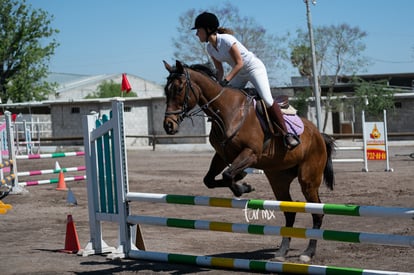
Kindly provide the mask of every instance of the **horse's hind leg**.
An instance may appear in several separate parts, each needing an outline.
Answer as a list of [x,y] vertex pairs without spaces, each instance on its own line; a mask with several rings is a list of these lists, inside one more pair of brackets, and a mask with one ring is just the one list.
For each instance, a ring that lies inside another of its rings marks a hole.
[[[264,171],[269,181],[276,199],[280,201],[292,201],[290,193],[290,187],[291,183],[296,176],[296,173],[292,170],[293,171],[286,170],[288,171],[271,171],[273,172]],[[275,257],[283,261],[288,252],[290,248],[291,237],[283,237],[282,241],[275,254]],[[293,227],[295,221],[296,213],[294,212],[284,212],[285,220],[285,227]]]
[[[307,202],[316,203],[320,203],[319,193],[318,191],[321,179],[313,181],[313,183],[309,183],[302,181],[304,180],[299,179],[302,188],[302,192],[305,197]],[[304,262],[309,262],[316,252],[317,243],[317,239],[310,239],[308,246],[304,252],[300,255],[300,260]],[[322,214],[312,214],[313,225],[312,229],[319,229],[321,228],[324,215]]]
[[[297,173],[296,169],[270,173],[266,172],[274,193],[277,200],[282,201],[292,201],[290,193],[290,185]],[[315,176],[313,172],[312,175],[304,175],[303,171],[299,171],[299,179],[298,179],[302,189],[302,192],[307,202],[320,203],[318,191],[322,178],[322,176]],[[300,260],[304,262],[309,262],[316,252],[317,240],[311,239],[305,251],[300,256]],[[287,254],[289,250],[291,237],[283,237],[281,243],[275,256],[282,260]],[[296,213],[294,212],[284,212],[286,227],[293,227],[295,221]],[[320,229],[322,224],[323,214],[312,214],[313,224],[313,229]]]

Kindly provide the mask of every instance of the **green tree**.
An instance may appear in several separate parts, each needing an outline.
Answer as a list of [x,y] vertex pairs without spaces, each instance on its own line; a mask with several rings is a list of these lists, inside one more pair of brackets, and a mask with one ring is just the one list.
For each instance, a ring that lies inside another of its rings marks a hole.
[[312,92],[310,88],[305,88],[307,89],[303,92],[298,94],[295,98],[291,99],[290,100],[290,104],[298,111],[298,115],[301,116],[305,117],[307,113],[309,105],[308,100],[312,95]]
[[[314,40],[318,74],[320,76],[328,76],[326,75],[336,76],[340,74],[346,74],[351,75],[365,70],[369,63],[367,57],[363,56],[366,46],[363,40],[368,35],[358,27],[352,27],[345,23],[337,25],[322,26],[314,28]],[[290,41],[291,57],[296,51],[301,55],[307,54],[311,56],[309,44],[308,30],[298,29],[295,37]],[[297,48],[305,49],[299,52]],[[312,60],[310,58],[304,60]],[[294,67],[301,68],[294,65]]]
[[19,102],[45,99],[49,93],[53,91],[56,85],[41,80],[47,76],[48,70],[48,63],[58,44],[53,37],[59,31],[50,27],[51,21],[54,18],[46,12],[40,9],[32,9],[30,5],[26,5],[25,0],[0,0],[0,7],[0,96],[3,102],[10,99],[14,102]]
[[354,105],[358,111],[365,110],[367,113],[367,115],[373,116],[378,119],[382,118],[384,109],[388,111],[394,109],[394,90],[387,85],[387,80],[370,81],[365,81],[360,78],[354,77],[352,82],[356,84]]
[[86,99],[97,98],[109,98],[122,96],[123,97],[136,97],[137,95],[136,93],[131,91],[132,92],[127,93],[121,92],[121,84],[117,83],[116,83],[112,80],[108,81],[105,81],[100,84],[97,91],[85,97]]
[[[273,75],[274,70],[283,66],[283,61],[286,60],[286,50],[281,46],[286,39],[270,34],[251,17],[244,17],[239,14],[239,9],[229,2],[225,2],[221,7],[212,7],[208,11],[216,14],[220,22],[220,26],[232,29],[236,38],[250,50],[256,54],[265,64],[268,70],[269,78]],[[179,17],[179,24],[177,28],[178,36],[173,38],[173,45],[175,49],[174,58],[182,61],[188,64],[201,63],[208,63],[213,64],[206,50],[206,44],[200,42],[194,31],[190,30],[194,26],[194,22],[197,15],[205,11],[204,9],[190,9]]]
[[300,75],[306,77],[311,83],[313,74],[312,69],[312,59],[311,50],[309,46],[301,45],[296,45],[298,46],[293,46],[293,48],[291,52],[290,59],[291,62],[294,67],[297,68]]
[[[323,86],[328,87],[328,91],[326,95],[327,99],[324,105],[326,114],[323,126],[323,131],[326,128],[328,115],[329,111],[336,111],[337,106],[343,106],[332,99],[334,88],[340,75],[352,75],[364,71],[369,63],[367,57],[362,55],[366,47],[362,40],[368,35],[357,27],[352,27],[345,23],[343,24],[318,27],[314,29],[314,39],[319,87]],[[312,85],[313,77],[311,53],[309,45],[308,30],[298,29],[296,37],[289,42],[291,51],[290,59],[293,66],[297,68],[300,74],[308,79]]]

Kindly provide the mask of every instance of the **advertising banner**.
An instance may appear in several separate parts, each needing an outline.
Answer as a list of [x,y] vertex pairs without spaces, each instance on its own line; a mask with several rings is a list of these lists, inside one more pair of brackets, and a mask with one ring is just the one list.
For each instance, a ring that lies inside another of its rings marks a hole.
[[386,140],[386,134],[384,124],[383,122],[365,122],[365,129],[364,135],[366,142],[366,152],[368,160],[387,160]]

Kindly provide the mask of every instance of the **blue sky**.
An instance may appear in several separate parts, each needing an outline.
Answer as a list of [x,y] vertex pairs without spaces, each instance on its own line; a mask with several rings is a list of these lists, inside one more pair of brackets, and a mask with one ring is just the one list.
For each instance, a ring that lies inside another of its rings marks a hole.
[[[136,0],[27,0],[28,4],[35,8],[41,8],[55,17],[51,27],[61,30],[56,37],[60,45],[50,62],[50,71],[64,73],[92,74],[107,74],[127,72],[164,85],[167,74],[161,60],[173,61],[172,38],[177,34],[178,18],[191,8],[208,10],[212,7],[221,5],[224,1],[214,0],[205,1],[197,0],[154,0],[148,1]],[[315,6],[311,5],[312,24],[317,26],[346,23],[353,27],[357,26],[369,34],[364,41],[367,47],[365,54],[374,64],[369,67],[367,73],[391,73],[414,72],[414,34],[413,21],[414,1],[408,0],[387,1],[383,0],[318,0]],[[289,31],[293,32],[298,28],[307,28],[306,7],[303,0],[240,0],[231,2],[239,8],[239,15],[252,17],[270,33],[280,36]],[[293,68],[280,73],[285,76],[298,75]],[[194,31],[189,31],[187,35],[195,35]]]

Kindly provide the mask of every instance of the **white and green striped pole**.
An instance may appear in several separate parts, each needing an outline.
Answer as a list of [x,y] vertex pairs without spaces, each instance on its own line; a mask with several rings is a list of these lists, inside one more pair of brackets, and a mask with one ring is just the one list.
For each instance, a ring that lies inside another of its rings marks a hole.
[[163,262],[174,264],[181,264],[220,268],[244,270],[259,272],[270,272],[296,274],[334,275],[396,275],[398,274],[403,275],[414,274],[414,273],[410,273],[389,271],[384,271],[364,269],[330,266],[326,266],[302,264],[282,262],[277,262],[257,260],[253,260],[230,258],[206,256],[200,256],[181,254],[148,251],[136,250],[131,250],[128,254],[130,258],[143,260]]
[[135,201],[161,203],[176,204],[195,205],[217,207],[248,209],[254,209],[269,210],[289,212],[296,212],[320,214],[343,215],[351,216],[372,217],[414,218],[414,208],[391,207],[373,206],[365,206],[342,204],[314,203],[277,201],[270,200],[248,199],[239,199],[219,198],[203,196],[178,195],[170,194],[144,193],[134,192],[129,192],[126,200]]
[[265,225],[236,223],[222,222],[203,220],[198,220],[149,216],[127,216],[127,222],[131,224],[141,224],[172,227],[179,228],[203,230],[227,232],[242,233],[261,235],[273,235],[287,237],[324,240],[357,243],[388,245],[406,247],[414,247],[414,236],[393,235],[377,233],[351,232],[343,231],[299,228],[291,227]]

